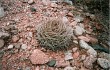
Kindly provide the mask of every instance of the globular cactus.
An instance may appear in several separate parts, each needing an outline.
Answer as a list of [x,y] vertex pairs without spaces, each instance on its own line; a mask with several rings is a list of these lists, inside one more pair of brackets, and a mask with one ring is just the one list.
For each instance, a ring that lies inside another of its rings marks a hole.
[[58,19],[55,18],[53,19],[51,19],[38,25],[37,28],[37,39],[40,45],[45,48],[48,49],[55,51],[58,50],[66,50],[69,46],[70,48],[70,46],[72,42],[73,31],[71,27],[70,27],[66,24],[61,21],[63,20],[56,18]]

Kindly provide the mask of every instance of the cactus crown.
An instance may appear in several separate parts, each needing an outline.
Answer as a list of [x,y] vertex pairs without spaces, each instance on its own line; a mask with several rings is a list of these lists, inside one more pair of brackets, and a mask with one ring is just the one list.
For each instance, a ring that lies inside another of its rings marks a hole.
[[69,47],[72,42],[72,38],[73,32],[71,28],[69,26],[62,22],[62,20],[54,18],[55,19],[52,19],[38,25],[37,28],[37,39],[42,47],[47,48],[45,49],[49,49],[54,51],[59,50],[64,50],[68,48],[66,47]]

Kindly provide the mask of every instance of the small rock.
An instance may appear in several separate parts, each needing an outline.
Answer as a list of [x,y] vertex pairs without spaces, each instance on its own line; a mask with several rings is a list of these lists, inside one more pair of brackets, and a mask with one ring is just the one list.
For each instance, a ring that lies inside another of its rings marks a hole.
[[70,51],[67,51],[65,54],[65,60],[69,60],[73,59],[72,54]]
[[84,48],[85,49],[90,49],[92,47],[88,45],[85,41],[81,40],[79,42],[80,47]]
[[70,11],[67,15],[68,16],[73,17],[73,15]]
[[1,49],[4,45],[4,40],[2,39],[0,39],[0,47]]
[[31,70],[31,67],[27,67],[23,70]]
[[21,45],[21,43],[18,43],[14,44],[14,45],[16,49],[20,49]]
[[110,67],[110,61],[106,60],[108,59],[99,58],[98,57],[97,62],[102,68],[106,68],[105,69]]
[[78,22],[80,22],[84,20],[84,18],[78,15],[79,16],[77,16],[73,19]]
[[78,39],[82,40],[86,42],[89,42],[90,40],[90,39],[84,36],[78,36]]
[[33,4],[34,2],[34,0],[29,0],[28,3],[29,4]]
[[79,49],[76,47],[71,50],[74,52],[75,52]]
[[40,66],[40,68],[41,70],[45,70],[47,68],[45,67],[47,66],[44,65]]
[[90,48],[87,52],[88,55],[93,55],[95,58],[97,56],[97,52],[92,48]]
[[0,37],[1,39],[8,38],[10,35],[9,34],[4,32],[0,32]]
[[86,55],[81,55],[81,59],[80,60],[82,61],[86,59]]
[[51,7],[56,8],[57,6],[57,4],[55,3],[51,3]]
[[69,24],[73,27],[75,27],[78,23],[76,21],[73,21],[73,22]]
[[86,37],[91,40],[89,41],[93,44],[94,44],[98,43],[98,39],[97,39],[86,34]]
[[89,69],[93,68],[93,64],[96,60],[96,58],[91,55],[87,57],[86,58],[83,63],[84,63],[84,66]]
[[1,7],[0,8],[0,18],[4,17],[5,15],[4,9]]
[[9,45],[8,48],[8,49],[12,49],[14,46],[13,45]]
[[98,55],[99,58],[103,58],[109,60],[110,62],[110,54],[104,52],[100,52]]
[[75,70],[73,67],[69,66],[68,66],[63,69],[65,70]]
[[[46,70],[54,70],[54,68],[52,67],[48,67],[48,69]],[[44,70],[45,70],[45,69],[44,68]]]
[[75,52],[73,55],[74,60],[75,59],[79,57],[79,52]]
[[72,1],[68,0],[64,0],[64,2],[69,3],[67,4],[73,5]]
[[[37,11],[36,8],[32,7],[30,7],[31,12],[36,12]],[[32,14],[30,13],[27,15],[30,17],[32,17]]]
[[55,66],[58,67],[65,67],[70,65],[71,64],[67,61],[62,60],[58,61],[57,61]]
[[56,65],[56,60],[52,60],[48,62],[48,66],[53,67],[54,67],[55,63]]
[[38,66],[34,69],[36,70],[40,70],[40,67]]
[[29,58],[31,59],[29,60],[33,63],[31,64],[44,64],[48,62],[49,60],[48,56],[43,52],[37,49],[35,49],[32,53]]
[[42,0],[43,5],[49,5],[50,4],[50,0]]
[[29,37],[33,37],[33,33],[31,32],[29,32],[28,35]]
[[74,31],[75,35],[82,35],[85,31],[82,27],[78,26],[75,26],[75,27]]
[[19,39],[19,37],[15,35],[12,37],[12,42],[16,43]]
[[63,23],[68,23],[69,19],[68,21],[67,17],[63,17],[62,19]]
[[73,43],[78,44],[78,41],[77,40],[73,40]]
[[27,46],[26,44],[22,44],[21,47],[22,50],[24,50],[28,47]]

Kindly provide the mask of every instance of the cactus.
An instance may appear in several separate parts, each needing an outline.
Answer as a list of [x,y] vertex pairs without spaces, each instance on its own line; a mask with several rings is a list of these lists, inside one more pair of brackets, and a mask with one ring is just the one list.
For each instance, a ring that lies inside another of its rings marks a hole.
[[62,22],[62,20],[57,18],[57,20],[55,17],[54,19],[50,19],[47,21],[42,23],[37,26],[37,39],[40,45],[45,48],[48,49],[55,51],[58,50],[65,50],[71,45],[73,36],[73,31],[71,27],[70,27],[66,24]]

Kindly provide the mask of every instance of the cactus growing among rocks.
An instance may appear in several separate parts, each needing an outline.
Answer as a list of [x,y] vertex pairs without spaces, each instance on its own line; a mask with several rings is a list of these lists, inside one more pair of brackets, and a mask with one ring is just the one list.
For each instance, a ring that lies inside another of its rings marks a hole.
[[72,41],[73,32],[72,28],[67,25],[68,24],[63,23],[61,19],[55,18],[54,19],[50,19],[47,21],[42,23],[37,26],[37,39],[40,45],[45,48],[48,49],[55,51],[58,50],[65,50],[71,45]]

